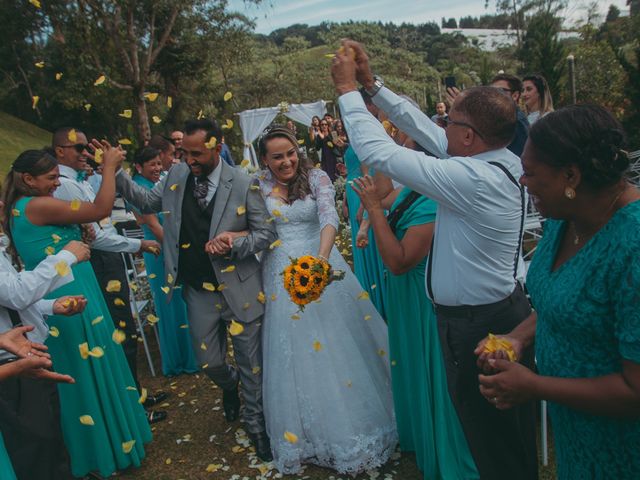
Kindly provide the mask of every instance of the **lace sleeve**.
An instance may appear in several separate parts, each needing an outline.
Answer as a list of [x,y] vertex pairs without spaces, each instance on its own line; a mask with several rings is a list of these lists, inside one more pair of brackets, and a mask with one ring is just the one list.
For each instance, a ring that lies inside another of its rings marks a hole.
[[333,225],[337,230],[339,226],[339,218],[335,206],[335,189],[330,179],[326,173],[319,169],[311,169],[309,176],[310,188],[317,203],[318,215],[321,229],[328,225]]

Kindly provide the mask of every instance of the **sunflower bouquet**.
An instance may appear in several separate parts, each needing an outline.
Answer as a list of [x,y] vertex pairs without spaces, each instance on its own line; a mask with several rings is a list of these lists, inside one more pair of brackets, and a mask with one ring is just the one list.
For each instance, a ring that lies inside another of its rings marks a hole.
[[286,267],[282,273],[284,282],[284,288],[288,293],[292,302],[299,306],[302,312],[305,306],[311,302],[319,299],[323,291],[332,281],[343,279],[345,274],[343,271],[334,271],[326,260],[309,255],[306,255],[298,258],[291,258],[291,263]]

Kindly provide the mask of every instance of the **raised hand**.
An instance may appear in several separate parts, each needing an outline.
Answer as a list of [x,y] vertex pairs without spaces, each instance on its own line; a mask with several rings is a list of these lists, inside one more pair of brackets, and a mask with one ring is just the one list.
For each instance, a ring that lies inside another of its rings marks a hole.
[[0,348],[20,357],[24,357],[35,356],[39,357],[50,358],[50,354],[46,353],[47,349],[45,345],[35,342],[30,341],[25,335],[27,332],[31,331],[35,328],[30,325],[25,326],[19,326],[0,334]]
[[95,150],[102,149],[102,163],[103,169],[107,168],[116,171],[120,168],[126,156],[126,151],[120,146],[114,147],[106,140],[99,141],[96,139],[92,139],[91,144]]
[[86,298],[80,294],[75,296],[64,296],[59,298],[54,302],[53,309],[53,313],[57,315],[71,316],[81,312],[85,309],[87,302]]
[[369,211],[376,209],[382,209],[380,196],[375,182],[371,176],[367,175],[366,176],[355,179],[352,185],[353,190],[357,193],[361,200],[363,208]]
[[364,46],[358,42],[348,39],[342,39],[342,46],[346,52],[353,56],[356,66],[356,80],[367,89],[372,88],[374,81],[373,74],[370,68],[368,55],[365,51]]

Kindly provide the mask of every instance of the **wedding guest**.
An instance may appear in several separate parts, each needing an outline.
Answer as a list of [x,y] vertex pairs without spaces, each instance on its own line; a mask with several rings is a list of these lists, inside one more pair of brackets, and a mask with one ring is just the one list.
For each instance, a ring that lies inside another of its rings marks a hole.
[[315,115],[312,118],[311,126],[309,128],[309,136],[312,143],[315,142],[316,136],[319,134],[320,130],[320,125],[321,121],[319,117]]
[[[449,391],[481,477],[496,479],[508,478],[537,479],[534,404],[530,402],[508,412],[496,410],[479,392],[478,375],[474,350],[478,342],[489,333],[507,333],[529,316],[531,308],[516,278],[520,261],[521,241],[525,207],[524,192],[516,180],[522,173],[519,158],[506,148],[515,134],[516,114],[514,101],[495,88],[477,87],[465,90],[456,98],[450,111],[446,130],[435,125],[424,113],[385,87],[382,80],[373,76],[363,46],[346,39],[333,60],[332,73],[339,97],[340,109],[354,149],[361,162],[395,179],[415,191],[435,200],[438,204],[433,245],[428,261],[426,283],[429,296],[435,304],[440,341],[446,368]],[[356,77],[373,98],[374,102],[398,128],[436,156],[431,156],[396,145],[367,110],[356,88]],[[521,361],[533,366],[533,352],[529,348]]]
[[[131,221],[135,227],[135,217],[128,215],[123,201],[120,197],[117,208],[113,207],[110,212],[97,223],[92,223],[97,236],[92,244],[91,266],[100,285],[114,325],[125,332],[126,338],[122,345],[137,388],[141,391],[137,370],[137,353],[138,347],[136,322],[133,317],[130,299],[127,290],[127,268],[121,253],[131,253],[144,252],[158,255],[160,251],[160,244],[154,240],[128,238],[119,234],[113,222],[126,224]],[[79,200],[87,202],[95,201],[96,194],[80,173],[86,164],[89,153],[87,138],[85,134],[79,130],[64,126],[53,133],[52,146],[58,165],[59,185],[53,192],[55,198],[67,201]],[[144,407],[150,407],[166,399],[167,393],[157,392],[147,396]],[[149,421],[153,423],[166,419],[166,411],[148,412]],[[108,288],[111,281],[119,282],[120,287],[116,289]],[[117,215],[116,219],[109,218],[113,215]]]
[[621,125],[609,112],[599,106],[575,105],[550,113],[532,126],[522,159],[523,173],[521,183],[527,188],[538,211],[547,218],[544,231],[527,275],[527,286],[536,310],[534,315],[505,336],[511,342],[518,357],[527,346],[535,343],[538,374],[515,362],[492,359],[482,353],[484,341],[476,351],[481,365],[494,375],[480,377],[481,391],[499,409],[508,409],[532,399],[548,401],[553,428],[558,478],[562,480],[577,479],[640,479],[640,311],[637,304],[640,287],[640,193],[624,177],[630,161],[622,149],[624,137]]
[[221,149],[220,155],[221,159],[231,167],[235,167],[235,163],[232,156],[231,151],[229,147],[225,142],[225,138],[226,137],[222,136],[221,141],[222,148]]
[[159,151],[159,157],[162,165],[163,175],[175,164],[180,162],[176,157],[176,147],[171,140],[162,135],[153,135],[150,140],[149,147],[153,148]]
[[[265,132],[259,144],[259,155],[266,168],[260,175],[260,186],[282,245],[268,250],[262,258],[264,293],[267,299],[263,335],[265,418],[277,469],[283,473],[299,473],[306,462],[353,474],[384,464],[395,449],[397,438],[390,387],[386,326],[340,254],[334,247],[338,224],[333,184],[323,170],[312,167],[299,149],[296,139],[287,128],[275,126]],[[292,258],[313,255],[330,263],[333,268],[345,271],[345,278],[328,286],[322,295],[321,302],[309,304],[301,313],[285,291],[279,274]]]
[[[74,280],[73,274],[62,276],[55,267],[60,261],[70,265],[89,260],[90,253],[89,247],[80,241],[70,241],[61,251],[42,260],[33,271],[16,271],[6,252],[9,242],[8,237],[0,232],[0,429],[3,433],[9,456],[19,478],[58,479],[72,479],[66,448],[64,444],[60,422],[59,400],[55,381],[74,383],[71,377],[50,371],[51,361],[43,343],[50,334],[44,316],[53,314],[71,316],[82,312],[86,305],[86,299],[81,296],[65,296],[49,300],[42,300],[45,295]],[[0,473],[5,471],[0,461]],[[0,451],[4,450],[0,438]]]
[[543,116],[554,110],[552,97],[546,79],[540,75],[531,75],[523,77],[523,89],[522,96],[528,116],[527,119],[530,125],[532,125]]
[[512,142],[506,147],[517,156],[521,156],[525,144],[528,137],[529,123],[525,114],[519,107],[521,94],[523,89],[522,81],[517,77],[513,75],[503,73],[495,76],[492,80],[490,86],[497,88],[502,91],[513,99],[516,105],[517,118],[517,122],[515,135]]
[[[181,289],[175,289],[171,298],[168,302],[162,288],[165,284],[164,254],[162,252],[157,256],[144,253],[144,259],[158,321],[157,326],[159,334],[163,374],[167,376],[178,375],[182,373],[193,373],[199,370],[194,352],[188,328],[187,311]],[[136,172],[132,180],[139,185],[150,190],[160,180],[163,167],[158,151],[150,147],[146,147],[137,153],[134,160]],[[142,214],[135,210],[136,219],[143,229],[145,238],[163,243],[163,231],[164,213]]]
[[431,118],[432,121],[442,128],[446,128],[446,119],[448,118],[446,104],[441,101],[436,103],[436,113]]
[[450,479],[470,479],[479,477],[465,437],[448,391],[445,371],[433,307],[424,290],[426,261],[433,234],[436,206],[435,202],[405,187],[401,189],[387,216],[380,202],[380,195],[371,176],[366,176],[355,180],[353,187],[366,208],[381,256],[386,268],[386,317],[389,333],[389,343],[394,401],[401,450],[415,452],[417,464],[426,480],[437,478]]
[[[48,317],[49,327],[58,334],[50,337],[46,342],[58,372],[72,376],[77,383],[59,385],[62,426],[66,445],[69,451],[73,476],[82,476],[96,470],[104,477],[132,465],[139,466],[145,454],[143,445],[151,440],[151,432],[129,367],[100,287],[90,264],[86,262],[71,266],[61,261],[55,267],[62,277],[72,272],[75,280],[55,290],[56,296],[82,294],[88,301],[83,312],[69,319],[54,314]],[[101,187],[93,202],[59,200],[52,195],[60,184],[56,159],[41,150],[26,150],[14,161],[4,183],[3,227],[28,270],[34,270],[49,253],[56,255],[69,240],[80,240],[79,224],[97,221],[109,215],[115,195],[115,173],[124,159],[124,151],[104,143],[97,144],[103,151],[103,177]]]
[[316,149],[320,154],[321,162],[321,169],[325,171],[333,183],[337,177],[337,162],[338,150],[336,146],[333,142],[334,140],[331,134],[332,131],[330,122],[325,118],[320,121],[320,131],[316,137]]
[[181,130],[176,130],[170,133],[170,138],[174,145],[176,150],[176,158],[179,162],[183,160],[182,142],[183,140],[184,134]]

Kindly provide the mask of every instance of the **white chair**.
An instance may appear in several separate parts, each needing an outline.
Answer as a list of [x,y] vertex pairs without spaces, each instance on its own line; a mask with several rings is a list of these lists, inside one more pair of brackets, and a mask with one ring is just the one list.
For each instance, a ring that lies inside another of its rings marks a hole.
[[[123,259],[126,265],[127,271],[127,281],[132,312],[132,314],[136,322],[136,327],[138,335],[142,340],[150,371],[154,378],[156,375],[144,328],[146,325],[150,325],[154,332],[159,345],[159,338],[156,326],[141,318],[141,313],[149,302],[149,299],[136,299],[136,292],[140,286],[140,281],[148,276],[144,264],[144,260],[141,254],[122,253]],[[122,229],[122,235],[129,238],[143,239],[144,235],[142,229]]]

